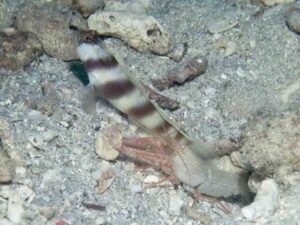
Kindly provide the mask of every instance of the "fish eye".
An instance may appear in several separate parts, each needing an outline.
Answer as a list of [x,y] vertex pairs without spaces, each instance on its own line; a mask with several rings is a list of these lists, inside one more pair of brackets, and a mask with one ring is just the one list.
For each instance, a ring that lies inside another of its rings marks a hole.
[[88,43],[90,43],[96,40],[97,38],[97,33],[95,31],[91,31],[87,33],[84,37],[84,41]]

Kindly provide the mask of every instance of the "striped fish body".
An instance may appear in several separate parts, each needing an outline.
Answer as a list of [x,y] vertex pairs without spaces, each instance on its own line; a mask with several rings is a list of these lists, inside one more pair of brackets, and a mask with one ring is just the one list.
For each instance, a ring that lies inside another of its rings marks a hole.
[[127,75],[127,71],[119,64],[113,55],[109,54],[101,43],[81,43],[78,48],[77,51],[80,58],[84,63],[87,70],[90,82],[94,89],[96,95],[99,95],[108,101],[119,110],[135,120],[140,126],[154,134],[158,135],[167,139],[172,139],[181,144],[189,144],[190,140],[167,120],[165,116],[151,102],[146,96],[143,91],[130,76]]
[[[144,94],[140,87],[119,64],[115,58],[105,48],[101,42],[89,41],[80,43],[77,49],[77,53],[84,64],[87,70],[90,82],[90,86],[93,86],[96,94],[101,96],[122,112],[126,114],[137,122],[144,128],[154,134],[163,138],[169,146],[170,153],[170,157],[174,165],[177,178],[184,183],[197,188],[201,193],[216,197],[226,197],[243,193],[248,193],[247,179],[245,177],[220,170],[207,159],[209,155],[206,148],[201,143],[192,141],[182,132],[172,125],[161,111],[155,106],[150,101]],[[176,149],[174,143],[179,143],[181,147]]]

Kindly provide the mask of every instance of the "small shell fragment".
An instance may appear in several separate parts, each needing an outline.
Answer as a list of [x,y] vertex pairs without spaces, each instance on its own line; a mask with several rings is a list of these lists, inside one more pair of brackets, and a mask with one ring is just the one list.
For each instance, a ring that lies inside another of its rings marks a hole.
[[236,52],[237,46],[237,44],[235,42],[226,40],[222,40],[220,41],[216,44],[217,49],[218,48],[223,48],[225,49],[224,56],[225,57],[231,56],[232,55]]
[[102,173],[98,183],[98,193],[100,194],[104,193],[108,190],[112,183],[115,179],[115,175],[116,175],[114,171],[112,169],[108,169]]

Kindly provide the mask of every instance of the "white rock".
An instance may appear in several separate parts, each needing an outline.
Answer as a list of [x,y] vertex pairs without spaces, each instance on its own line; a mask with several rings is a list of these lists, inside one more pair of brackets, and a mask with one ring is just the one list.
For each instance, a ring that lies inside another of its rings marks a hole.
[[94,224],[96,225],[100,225],[105,224],[106,220],[105,222],[105,218],[101,217],[99,217],[95,220]]
[[13,223],[8,220],[4,218],[2,219],[0,219],[0,224],[3,225],[14,225],[14,223]]
[[141,193],[143,190],[141,182],[137,180],[132,180],[130,183],[130,189],[131,193],[135,194],[136,193]]
[[249,220],[255,220],[259,219],[260,222],[267,221],[274,213],[278,207],[279,198],[278,197],[278,187],[276,183],[273,179],[267,179],[262,182],[262,183],[258,191],[253,203],[252,203],[248,206],[242,208],[242,214]]
[[89,29],[97,31],[101,35],[108,35],[120,38],[121,39],[132,47],[139,51],[144,52],[150,51],[158,54],[163,55],[169,52],[171,48],[171,39],[169,34],[162,26],[154,17],[141,14],[135,14],[130,12],[122,11],[98,11],[89,17],[88,22]]
[[181,197],[177,194],[175,190],[170,190],[169,193],[169,206],[168,210],[169,214],[174,216],[178,216],[182,214],[182,210],[184,202],[183,201]]
[[6,215],[7,207],[7,200],[3,198],[0,197],[0,219],[1,219]]
[[64,121],[60,121],[59,124],[66,128],[70,127],[70,124],[68,122]]
[[227,80],[227,76],[225,74],[221,74],[220,78],[221,76],[221,79],[226,80]]
[[15,171],[17,179],[18,178],[25,178],[27,174],[27,169],[24,167],[18,166],[20,167],[16,167]]
[[159,177],[158,177],[154,175],[149,175],[142,181],[147,184],[156,183],[160,181]]
[[33,190],[26,186],[21,186],[16,189],[16,191],[17,193],[23,201],[27,201],[25,202],[29,203],[33,200],[35,196],[35,192]]
[[11,192],[8,201],[7,216],[10,221],[14,223],[18,223],[21,224],[23,217],[24,213],[23,202],[19,195],[15,192]]

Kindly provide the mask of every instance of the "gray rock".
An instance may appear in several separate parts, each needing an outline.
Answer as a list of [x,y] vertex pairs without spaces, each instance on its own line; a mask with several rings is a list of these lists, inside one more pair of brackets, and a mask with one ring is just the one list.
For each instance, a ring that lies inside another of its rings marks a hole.
[[290,112],[278,117],[270,118],[263,121],[259,120],[251,130],[247,134],[244,144],[241,149],[245,158],[248,159],[251,165],[258,174],[262,176],[273,176],[278,181],[283,181],[287,175],[293,171],[300,171],[300,163],[299,165],[300,157],[300,140],[298,137],[300,130],[300,125],[299,114],[296,112]]
[[183,43],[176,45],[168,54],[167,56],[171,59],[172,59],[176,62],[182,61],[181,60],[185,55],[187,51],[187,45],[186,43],[182,44]]
[[288,13],[287,20],[286,18],[287,24],[290,29],[291,30],[299,34],[300,34],[300,7],[299,9],[295,9]]
[[8,70],[15,71],[23,68],[31,63],[35,59],[43,53],[43,48],[41,42],[33,35],[28,33],[20,32],[15,32],[12,34],[0,34],[0,52],[3,52],[0,55],[0,68],[4,68]]
[[0,30],[1,30],[11,25],[13,21],[13,11],[9,4],[8,0],[1,0],[0,3]]
[[27,4],[18,12],[17,17],[16,24],[19,30],[35,34],[42,43],[46,53],[52,56],[59,58],[63,60],[70,60],[77,59],[76,48],[77,44],[81,37],[80,32],[70,28],[71,22],[69,21],[74,21],[74,16],[80,17],[78,13],[73,15],[71,10],[65,9],[61,9],[57,6],[53,4],[46,4],[39,8],[33,5]]
[[71,7],[76,10],[80,12],[83,16],[87,17],[88,16],[92,13],[96,11],[98,9],[103,9],[104,5],[104,1],[102,0],[79,0],[75,1],[72,1],[72,5]]

